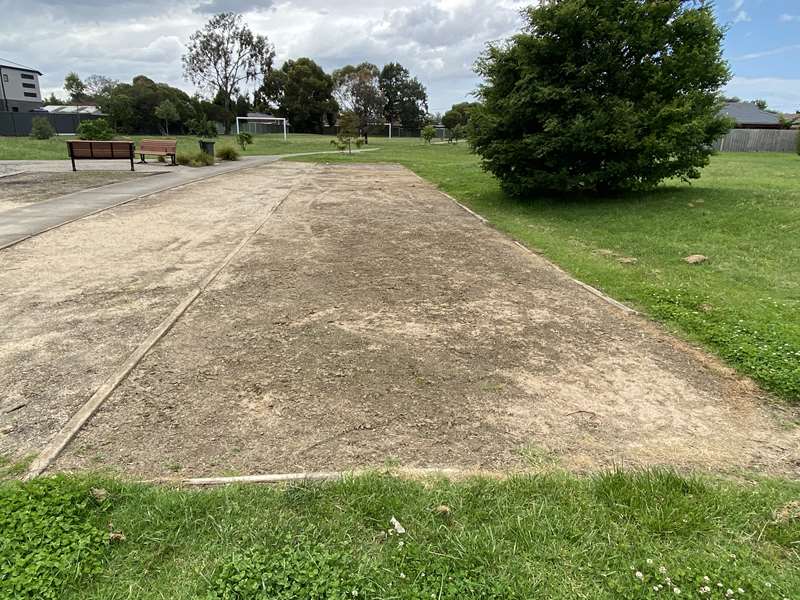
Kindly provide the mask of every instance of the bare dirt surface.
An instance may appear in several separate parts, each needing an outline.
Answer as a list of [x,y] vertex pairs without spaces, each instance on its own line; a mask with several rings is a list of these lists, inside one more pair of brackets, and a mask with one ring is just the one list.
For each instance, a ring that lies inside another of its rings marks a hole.
[[83,190],[102,186],[123,181],[137,177],[147,176],[149,174],[120,171],[114,172],[108,171],[85,171],[76,173],[28,172],[0,178],[0,213],[23,205],[37,202]]
[[585,471],[615,465],[673,465],[681,468],[737,472],[741,469],[794,476],[800,475],[800,433],[789,422],[798,415],[774,405],[753,385],[639,317],[628,315],[586,291],[550,264],[480,222],[405,169],[387,166],[317,166],[280,163],[136,202],[22,244],[3,263],[22,270],[3,272],[2,290],[16,290],[2,299],[4,314],[11,314],[0,364],[0,387],[34,403],[15,413],[14,430],[1,442],[6,450],[33,449],[164,314],[177,304],[180,294],[240,239],[244,226],[282,190],[293,189],[266,224],[121,385],[56,462],[55,470],[108,468],[141,477],[214,475],[380,467],[387,464],[474,469],[521,469],[555,465]]
[[251,232],[304,171],[277,167],[269,171],[247,170],[170,190],[75,222],[0,251],[0,451],[2,455],[20,458],[39,451],[89,396],[206,273]]

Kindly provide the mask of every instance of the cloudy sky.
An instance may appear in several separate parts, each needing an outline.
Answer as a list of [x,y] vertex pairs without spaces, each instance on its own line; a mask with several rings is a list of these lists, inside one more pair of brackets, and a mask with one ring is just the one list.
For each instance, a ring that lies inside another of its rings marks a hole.
[[[468,99],[477,82],[471,67],[487,41],[501,39],[519,29],[519,8],[531,1],[501,0],[287,0],[173,0],[164,3],[145,0],[0,0],[0,57],[41,70],[43,91],[60,93],[64,75],[73,69],[83,77],[96,73],[127,81],[139,73],[193,92],[192,86],[183,80],[180,58],[189,35],[217,11],[241,11],[253,30],[267,35],[275,46],[279,62],[290,57],[310,56],[327,70],[365,60],[379,64],[397,60],[409,68],[428,88],[431,111],[445,111],[452,103]],[[719,20],[730,27],[724,49],[734,73],[728,92],[746,99],[765,98],[773,108],[787,111],[800,109],[800,0],[715,0]]]

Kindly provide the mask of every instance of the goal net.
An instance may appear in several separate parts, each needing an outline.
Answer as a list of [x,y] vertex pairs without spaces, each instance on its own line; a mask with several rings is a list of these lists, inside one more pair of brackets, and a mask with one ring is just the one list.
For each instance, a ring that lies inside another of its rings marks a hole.
[[277,117],[236,117],[236,133],[245,132],[255,135],[266,134],[281,134],[286,141],[287,139],[287,134],[286,119]]

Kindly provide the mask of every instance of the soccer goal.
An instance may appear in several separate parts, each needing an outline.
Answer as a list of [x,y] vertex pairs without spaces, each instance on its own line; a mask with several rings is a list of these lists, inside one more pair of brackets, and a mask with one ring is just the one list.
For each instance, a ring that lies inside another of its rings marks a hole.
[[236,133],[245,132],[253,134],[264,134],[282,132],[285,142],[287,139],[287,132],[286,119],[277,117],[236,117]]

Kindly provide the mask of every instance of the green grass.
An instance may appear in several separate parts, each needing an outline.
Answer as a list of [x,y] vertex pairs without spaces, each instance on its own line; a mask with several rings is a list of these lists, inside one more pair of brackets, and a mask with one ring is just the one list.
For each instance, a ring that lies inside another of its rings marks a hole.
[[[714,157],[700,180],[689,184],[673,181],[653,192],[615,198],[559,200],[543,198],[510,199],[501,192],[496,181],[480,169],[477,159],[464,145],[399,144],[376,140],[383,150],[351,157],[325,155],[297,160],[362,162],[389,161],[404,164],[488,219],[496,226],[549,258],[580,279],[645,312],[691,340],[702,343],[740,371],[786,399],[800,400],[800,187],[800,157],[789,154],[725,154]],[[690,266],[681,259],[691,254],[707,255],[708,263]],[[621,263],[620,258],[635,258],[634,264]]]
[[[447,599],[498,598],[601,599],[675,597],[674,587],[680,588],[682,597],[723,597],[726,589],[745,589],[744,598],[782,599],[800,593],[800,519],[790,503],[800,495],[799,484],[775,481],[741,483],[682,477],[663,470],[634,473],[613,472],[583,479],[559,473],[501,481],[489,480],[414,482],[376,474],[333,483],[296,485],[282,488],[236,486],[206,490],[183,490],[88,478],[60,478],[0,485],[0,598],[46,597],[69,599],[175,598],[344,598]],[[390,533],[392,516],[407,530],[405,534]],[[697,595],[707,576],[714,595]],[[108,531],[124,533],[125,540],[109,542]],[[9,577],[15,567],[30,567],[15,579]],[[658,594],[651,589],[659,584],[668,589]],[[11,581],[24,585],[13,592]]]
[[[0,160],[47,160],[68,159],[65,140],[76,138],[73,136],[60,136],[45,140],[37,140],[26,137],[0,137]],[[282,134],[254,135],[254,143],[245,150],[244,155],[269,155],[321,151],[330,151],[334,149],[330,142],[333,137],[305,134],[291,134],[287,142],[283,140]],[[195,152],[199,149],[198,142],[200,138],[193,136],[164,136],[173,139],[178,139],[178,152]],[[216,148],[229,146],[238,148],[235,135],[214,137]],[[119,136],[119,139],[129,139],[138,142],[142,139],[150,139],[158,136]]]

